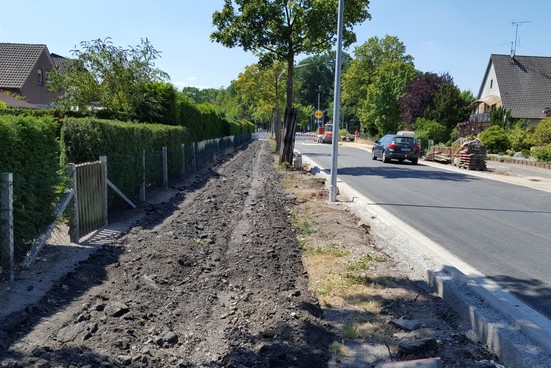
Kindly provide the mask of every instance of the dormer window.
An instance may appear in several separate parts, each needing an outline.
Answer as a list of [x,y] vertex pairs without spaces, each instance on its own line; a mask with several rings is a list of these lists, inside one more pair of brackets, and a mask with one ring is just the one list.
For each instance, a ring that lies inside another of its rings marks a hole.
[[37,71],[37,80],[38,84],[44,84],[44,79],[43,70],[39,68]]

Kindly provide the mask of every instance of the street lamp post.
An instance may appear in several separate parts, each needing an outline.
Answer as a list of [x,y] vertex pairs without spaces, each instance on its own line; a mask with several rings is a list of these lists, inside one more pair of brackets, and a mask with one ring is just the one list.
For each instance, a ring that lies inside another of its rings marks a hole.
[[335,202],[337,193],[337,172],[338,150],[338,134],[339,116],[341,81],[340,75],[341,73],[342,51],[343,27],[343,22],[344,0],[339,0],[338,13],[337,38],[337,50],[335,66],[334,104],[333,123],[332,150],[332,162],[330,182],[330,202]]

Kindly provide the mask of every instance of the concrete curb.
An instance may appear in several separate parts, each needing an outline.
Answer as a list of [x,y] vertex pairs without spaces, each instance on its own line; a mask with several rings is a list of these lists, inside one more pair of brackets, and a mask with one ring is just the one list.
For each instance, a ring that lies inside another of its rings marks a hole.
[[[387,244],[415,269],[420,276],[433,287],[440,297],[446,301],[460,316],[477,338],[483,343],[507,365],[513,367],[551,367],[551,321],[525,304],[490,280],[483,274],[456,257],[449,252],[394,216],[342,181],[338,181],[337,186],[340,193],[354,200],[347,206],[365,221],[369,221],[374,231],[383,238],[382,234],[393,232],[401,240],[384,239]],[[320,174],[329,177],[320,166],[307,157],[302,156],[303,162],[320,169]],[[401,244],[407,243],[407,247],[395,247],[392,243]]]

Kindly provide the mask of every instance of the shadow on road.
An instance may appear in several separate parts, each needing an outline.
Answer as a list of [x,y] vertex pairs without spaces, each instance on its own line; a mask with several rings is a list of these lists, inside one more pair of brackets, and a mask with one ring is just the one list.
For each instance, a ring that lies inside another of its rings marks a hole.
[[[402,165],[378,167],[344,167],[338,168],[338,175],[349,176],[375,176],[390,179],[399,179],[406,178],[410,179],[431,180],[463,182],[467,182],[480,180],[480,178],[475,177],[458,173],[435,170],[428,169],[426,166],[415,166],[416,170],[412,170],[413,166],[414,165],[404,164],[408,169],[401,168]],[[328,169],[323,171],[329,175],[331,171]]]

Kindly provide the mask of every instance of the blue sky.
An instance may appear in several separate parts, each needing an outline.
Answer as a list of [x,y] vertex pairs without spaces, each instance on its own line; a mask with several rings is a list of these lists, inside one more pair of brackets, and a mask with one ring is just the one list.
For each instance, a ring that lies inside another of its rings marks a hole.
[[[212,31],[212,13],[222,8],[224,0],[101,0],[89,1],[59,0],[52,2],[27,0],[4,2],[0,19],[0,42],[46,44],[51,52],[70,57],[72,49],[79,48],[80,42],[109,37],[118,46],[138,45],[141,38],[148,38],[163,55],[156,65],[169,74],[174,85],[219,88],[230,84],[246,66],[256,62],[256,58],[238,48],[228,49],[210,41],[209,36]],[[524,21],[518,28],[517,55],[551,56],[551,23],[547,19],[551,13],[551,2],[546,0],[372,0],[370,6],[371,20],[355,28],[358,42],[346,51],[353,54],[354,48],[374,36],[383,37],[387,34],[397,36],[406,46],[408,53],[413,55],[416,69],[438,73],[449,72],[461,90],[471,90],[476,96],[491,53],[509,54],[516,30],[511,22]]]

